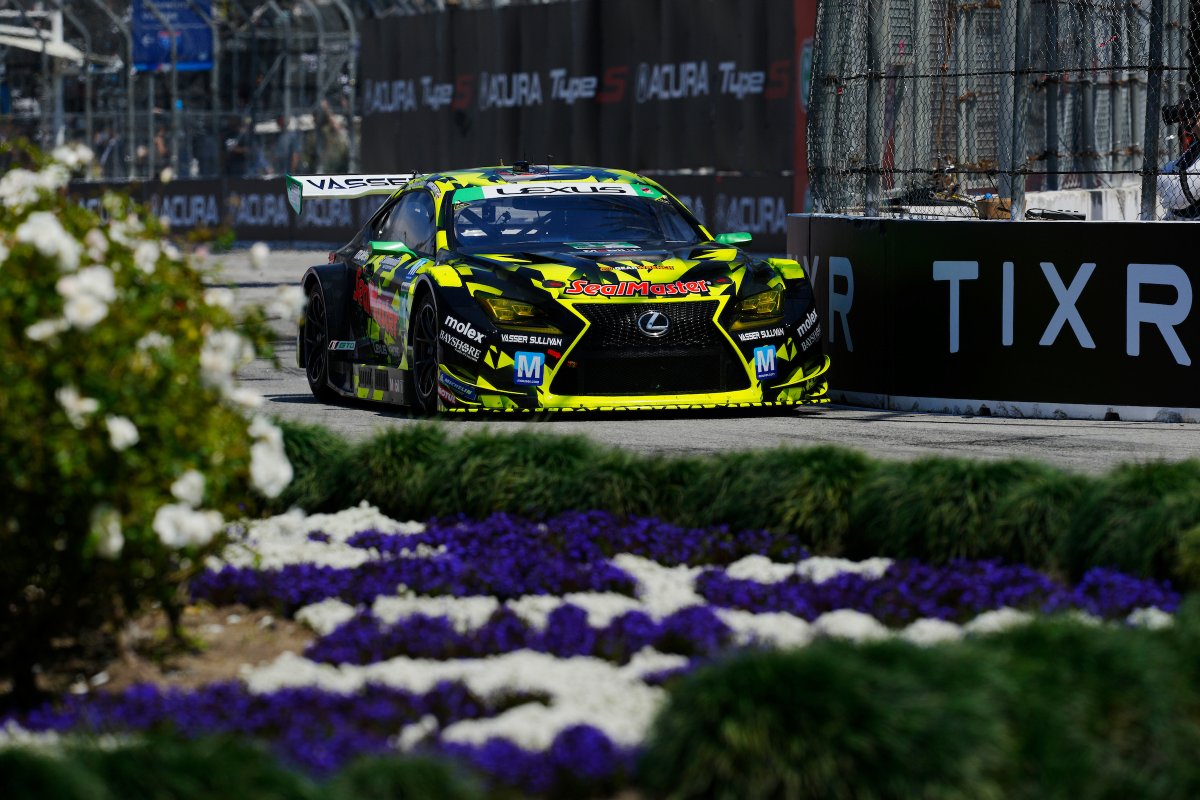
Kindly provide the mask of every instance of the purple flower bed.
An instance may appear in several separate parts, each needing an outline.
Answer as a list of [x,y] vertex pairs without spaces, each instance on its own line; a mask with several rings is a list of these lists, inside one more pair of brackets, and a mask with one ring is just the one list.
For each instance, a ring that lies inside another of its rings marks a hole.
[[481,745],[444,744],[437,748],[440,752],[468,763],[498,782],[530,794],[553,794],[568,797],[598,797],[616,793],[620,788],[629,784],[628,778],[633,774],[637,750],[615,746],[604,733],[590,726],[575,726],[559,732],[550,748],[545,753],[530,753],[503,739],[492,739]]
[[28,713],[0,719],[0,726],[12,719],[29,731],[141,732],[168,729],[194,735],[233,733],[269,740],[284,757],[318,775],[332,771],[358,755],[393,751],[387,741],[403,727],[431,714],[443,725],[459,720],[489,717],[520,703],[541,700],[534,695],[514,695],[492,704],[481,700],[460,684],[443,682],[424,695],[372,684],[353,694],[340,694],[314,688],[285,689],[267,694],[253,694],[238,682],[219,682],[192,691],[141,684],[119,693],[101,693],[79,696],[72,695]]
[[693,656],[712,656],[732,642],[732,631],[707,607],[691,607],[674,613],[657,622],[641,611],[626,612],[601,629],[589,626],[586,611],[566,603],[550,613],[544,631],[529,625],[505,607],[496,612],[488,622],[471,633],[459,633],[448,618],[417,614],[389,626],[368,612],[361,613],[311,645],[305,652],[307,659],[327,663],[369,664],[400,656],[428,659],[473,658],[522,650],[544,652],[560,657],[593,656],[625,664],[633,654],[649,645],[662,652]]
[[1105,618],[1123,618],[1137,608],[1156,606],[1165,611],[1175,611],[1181,597],[1165,583],[1133,578],[1107,569],[1092,569],[1076,587],[1068,587],[1028,567],[1005,565],[992,561],[960,561],[936,568],[915,562],[896,562],[878,579],[855,574],[842,574],[817,584],[796,575],[774,585],[730,578],[722,570],[708,570],[697,579],[697,591],[712,605],[756,612],[786,612],[811,621],[829,610],[852,609],[869,614],[886,624],[901,625],[923,617],[963,622],[982,612],[1006,606],[1049,613],[1075,609]]

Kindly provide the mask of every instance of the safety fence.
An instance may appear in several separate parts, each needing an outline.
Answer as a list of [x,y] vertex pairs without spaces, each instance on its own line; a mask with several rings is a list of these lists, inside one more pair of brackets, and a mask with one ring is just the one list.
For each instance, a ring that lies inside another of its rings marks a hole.
[[810,103],[809,166],[816,209],[829,212],[930,217],[959,216],[1018,219],[1042,205],[1079,211],[1088,217],[1161,219],[1192,203],[1188,192],[1159,181],[1158,173],[1190,143],[1200,103],[1196,103],[1197,5],[1180,0],[822,0],[819,10]]
[[[342,245],[355,235],[384,199],[378,196],[356,199],[315,199],[304,202],[302,215],[297,217],[289,207],[283,179],[212,178],[164,181],[90,181],[73,183],[69,189],[84,204],[102,213],[101,196],[110,189],[126,192],[149,207],[149,212],[169,227],[172,233],[197,239],[246,242],[263,241],[286,246]],[[712,232],[743,231],[753,234],[751,248],[758,252],[782,253],[786,245],[787,216],[792,185],[788,176],[681,175],[661,180]]]

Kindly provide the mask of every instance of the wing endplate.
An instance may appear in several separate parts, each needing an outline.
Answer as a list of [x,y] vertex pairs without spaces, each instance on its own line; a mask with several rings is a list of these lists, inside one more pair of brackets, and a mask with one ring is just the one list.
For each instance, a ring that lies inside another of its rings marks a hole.
[[416,176],[412,174],[374,174],[370,175],[285,175],[289,205],[298,216],[301,212],[304,199],[343,198],[354,198],[378,194],[390,194],[404,186]]

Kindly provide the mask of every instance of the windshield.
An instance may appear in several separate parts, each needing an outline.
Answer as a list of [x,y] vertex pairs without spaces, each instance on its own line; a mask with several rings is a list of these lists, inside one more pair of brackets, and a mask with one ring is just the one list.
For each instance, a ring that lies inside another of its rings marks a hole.
[[638,248],[648,246],[679,246],[701,242],[701,234],[663,194],[648,187],[638,187],[644,194],[603,195],[554,193],[507,196],[484,196],[464,202],[458,200],[463,196],[470,198],[484,193],[478,189],[460,189],[453,201],[453,233],[460,247],[469,249],[573,243],[592,243],[603,249],[613,250],[628,245]]

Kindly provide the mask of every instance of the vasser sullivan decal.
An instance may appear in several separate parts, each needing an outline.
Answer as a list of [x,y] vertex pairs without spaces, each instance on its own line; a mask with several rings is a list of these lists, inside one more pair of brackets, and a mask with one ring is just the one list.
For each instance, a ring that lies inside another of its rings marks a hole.
[[561,348],[563,345],[563,338],[556,336],[547,336],[536,334],[517,334],[501,333],[501,341],[507,344],[535,345],[553,348]]
[[782,327],[773,327],[764,329],[751,331],[740,333],[737,337],[739,341],[744,342],[782,337],[786,330]]
[[648,281],[624,281],[616,283],[596,283],[586,280],[574,280],[564,292],[565,295],[628,297],[707,295],[710,287],[708,280],[684,281],[680,280],[668,283],[652,283]]

